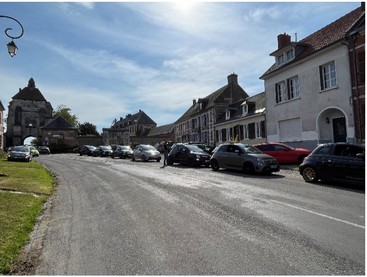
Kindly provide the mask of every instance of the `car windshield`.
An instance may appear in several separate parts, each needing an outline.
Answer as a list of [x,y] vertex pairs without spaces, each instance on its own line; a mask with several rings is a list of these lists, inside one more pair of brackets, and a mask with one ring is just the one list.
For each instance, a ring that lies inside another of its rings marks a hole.
[[15,146],[12,151],[23,152],[29,152],[29,148],[26,146]]
[[132,149],[128,146],[121,146],[120,149],[123,150],[130,150]]
[[92,146],[85,146],[89,149],[92,150],[96,149],[96,147]]
[[155,150],[157,149],[150,145],[144,145],[141,147],[145,150],[148,150],[153,151],[151,150]]
[[204,152],[202,149],[195,145],[188,145],[186,146],[190,151],[195,152],[201,152],[199,153]]
[[106,150],[111,150],[111,147],[109,146],[100,146],[101,149]]
[[264,152],[261,151],[257,148],[252,146],[246,145],[239,145],[245,152],[246,153],[251,153],[260,154]]

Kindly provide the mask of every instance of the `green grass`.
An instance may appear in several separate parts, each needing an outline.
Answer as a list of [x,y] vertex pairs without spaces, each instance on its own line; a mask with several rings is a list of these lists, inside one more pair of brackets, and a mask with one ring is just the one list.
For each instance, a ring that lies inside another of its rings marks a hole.
[[0,178],[0,270],[0,274],[6,274],[10,273],[11,267],[17,260],[22,248],[27,242],[30,234],[43,208],[43,204],[47,201],[48,196],[51,195],[54,189],[54,180],[51,174],[42,165],[35,162],[9,162],[4,159],[0,159],[0,173],[5,175]]

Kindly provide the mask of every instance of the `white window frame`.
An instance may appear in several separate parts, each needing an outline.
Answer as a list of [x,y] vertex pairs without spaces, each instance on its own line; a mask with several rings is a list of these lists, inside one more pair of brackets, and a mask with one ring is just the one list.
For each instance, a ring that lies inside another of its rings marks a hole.
[[285,81],[281,81],[281,82],[275,84],[276,98],[276,103],[280,103],[284,102],[288,100],[287,94]]
[[228,108],[226,111],[226,120],[229,120],[230,118],[230,111]]
[[293,76],[295,77],[290,78],[287,80],[288,88],[288,98],[289,100],[293,99],[298,98],[300,97],[299,86],[299,81],[298,76]]
[[244,124],[243,127],[243,132],[244,132],[243,136],[245,140],[248,140],[249,138],[249,126],[248,124]]
[[336,66],[334,61],[333,61],[326,64],[320,66],[320,75],[321,87],[321,91],[327,90],[333,88],[337,86]]
[[247,115],[248,111],[248,105],[247,104],[243,104],[242,107],[242,115],[245,116]]
[[255,122],[255,135],[257,139],[261,139],[262,138],[261,133],[261,122]]

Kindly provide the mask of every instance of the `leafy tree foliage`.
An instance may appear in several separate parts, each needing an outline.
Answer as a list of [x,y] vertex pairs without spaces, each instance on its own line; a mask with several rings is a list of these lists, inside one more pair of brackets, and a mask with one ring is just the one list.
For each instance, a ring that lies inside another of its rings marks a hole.
[[66,120],[75,127],[77,127],[79,124],[77,116],[72,114],[70,108],[63,104],[61,105],[59,105],[55,111],[53,113],[53,118],[56,118],[61,115]]
[[100,135],[97,131],[96,125],[93,124],[88,122],[86,122],[79,125],[80,134],[83,136],[93,135],[94,136],[98,136]]

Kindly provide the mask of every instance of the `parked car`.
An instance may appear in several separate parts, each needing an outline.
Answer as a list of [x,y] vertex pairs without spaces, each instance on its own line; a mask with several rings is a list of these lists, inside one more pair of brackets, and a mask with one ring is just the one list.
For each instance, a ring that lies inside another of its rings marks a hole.
[[40,153],[39,154],[39,150],[37,150],[37,148],[33,146],[29,146],[31,150],[32,156],[33,157],[38,157]]
[[277,159],[278,163],[298,163],[298,164],[302,163],[303,159],[309,155],[312,151],[308,149],[302,148],[295,148],[288,145],[282,143],[278,143],[270,142],[271,143],[254,144],[256,145],[252,145],[257,148],[264,153],[272,156]]
[[269,155],[263,153],[259,150],[257,148],[239,143],[225,143],[216,148],[210,160],[211,168],[215,171],[221,168],[232,169],[237,170],[241,170],[248,174],[258,173],[269,174],[280,170],[279,164],[275,158]]
[[134,148],[132,156],[132,161],[134,161],[137,159],[143,160],[144,161],[155,160],[159,163],[161,159],[161,155],[159,151],[151,145],[143,144],[139,144],[141,145],[138,145]]
[[131,158],[133,153],[133,151],[130,146],[118,145],[117,146],[113,152],[112,151],[111,157],[113,158],[117,157],[126,159],[127,158]]
[[50,150],[49,147],[45,146],[39,146],[38,149],[39,153],[42,154],[46,154],[46,155],[50,154]]
[[81,157],[82,156],[84,155],[91,156],[93,155],[93,151],[97,148],[95,146],[87,145],[83,145],[80,149],[79,153]]
[[196,145],[192,144],[175,144],[175,145],[171,150],[168,155],[167,160],[167,164],[172,166],[175,162],[176,163],[194,166],[199,166],[204,165],[208,167],[209,167],[210,163],[210,155],[202,150],[201,148]]
[[10,161],[16,161],[16,160],[29,162],[30,161],[32,160],[32,154],[31,150],[29,146],[16,146],[12,148],[11,149],[7,155],[7,160]]
[[111,146],[107,145],[100,145],[95,149],[93,150],[92,154],[94,157],[101,156],[99,157],[104,157],[111,156],[112,152],[113,152]]
[[320,145],[308,156],[305,159],[299,167],[299,171],[303,178],[307,182],[316,182],[319,180],[324,180],[342,182],[362,184],[364,185],[365,181],[365,146],[346,143],[329,143]]

